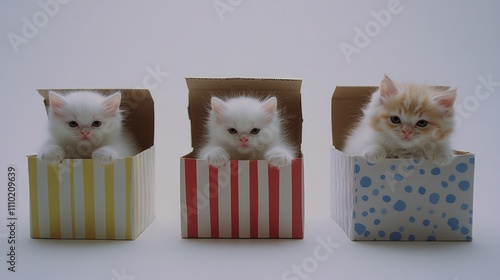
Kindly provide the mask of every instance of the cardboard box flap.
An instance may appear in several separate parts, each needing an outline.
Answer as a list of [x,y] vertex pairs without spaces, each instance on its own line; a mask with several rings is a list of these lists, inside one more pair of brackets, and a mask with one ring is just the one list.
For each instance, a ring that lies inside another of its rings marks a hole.
[[141,151],[145,150],[154,145],[154,103],[149,90],[145,89],[38,89],[38,93],[44,98],[44,103],[47,111],[48,102],[48,91],[54,91],[63,94],[73,91],[93,91],[105,95],[109,95],[119,90],[122,94],[122,99],[120,109],[123,110],[124,120],[124,126],[126,130],[135,140]]
[[369,100],[373,92],[374,92],[379,88],[375,86],[361,86],[357,87],[343,86],[337,86],[334,91],[331,102],[332,132],[332,140],[333,144],[337,149],[342,150],[344,145],[345,138],[352,127],[359,119],[362,115],[362,108]]
[[233,78],[186,78],[187,87],[191,90],[224,90],[247,89],[250,85],[252,90],[268,90],[279,91],[283,90],[296,91],[300,91],[302,81],[298,79],[273,79],[251,78],[240,78],[237,77]]
[[244,90],[249,90],[248,95],[254,96],[260,98],[265,98],[269,96],[276,96],[278,100],[278,107],[284,120],[284,130],[287,131],[287,138],[291,145],[297,148],[299,153],[302,139],[302,124],[301,95],[300,91],[301,85],[301,80],[293,79],[269,79],[247,78],[185,78],[189,92],[189,100],[188,111],[191,122],[191,136],[192,146],[194,149],[201,148],[205,141],[206,130],[205,126],[210,106],[210,100],[213,95],[224,99],[231,96],[236,92]]

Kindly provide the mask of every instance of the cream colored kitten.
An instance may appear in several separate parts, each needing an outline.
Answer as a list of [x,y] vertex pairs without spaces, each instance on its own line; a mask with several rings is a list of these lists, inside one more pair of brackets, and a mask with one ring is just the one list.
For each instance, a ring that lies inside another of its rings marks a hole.
[[457,94],[455,89],[441,91],[429,86],[410,84],[396,84],[386,75],[381,82],[379,90],[373,93],[370,101],[363,110],[364,116],[351,132],[346,141],[344,152],[351,155],[361,155],[371,162],[379,162],[386,158],[426,158],[440,165],[448,165],[452,159],[452,152],[449,138],[454,128],[454,114],[453,105]]

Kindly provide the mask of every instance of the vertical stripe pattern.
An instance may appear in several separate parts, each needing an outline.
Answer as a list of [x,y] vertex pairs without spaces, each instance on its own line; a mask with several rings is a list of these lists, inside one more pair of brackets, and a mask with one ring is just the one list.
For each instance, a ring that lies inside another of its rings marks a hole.
[[31,238],[40,238],[39,222],[38,201],[38,181],[37,162],[36,158],[28,158],[29,183],[30,207],[30,212],[31,234]]
[[197,194],[196,165],[196,161],[186,161],[185,170],[185,195],[186,199],[185,204],[186,210],[187,232],[188,235],[193,236],[198,234],[198,215]]
[[35,238],[94,239],[135,239],[154,218],[154,146],[133,158],[116,159],[112,164],[104,166],[89,159],[67,159],[57,166],[46,164],[35,156],[28,157],[31,236]]
[[354,176],[339,176],[336,174],[354,174],[354,159],[342,153],[337,152],[335,147],[332,146],[330,155],[331,166],[336,168],[336,170],[332,171],[330,175],[331,179],[331,195],[330,199],[331,205],[331,216],[333,218],[352,240],[354,236],[353,227],[352,225],[353,205],[354,198],[351,189],[345,186],[354,186]]
[[218,182],[218,169],[212,166],[209,166],[209,179],[210,183],[209,190],[210,219],[211,235],[214,239],[219,237],[219,210],[218,195],[219,191]]
[[239,237],[239,205],[238,194],[239,190],[238,183],[239,182],[238,178],[240,172],[238,162],[234,160],[230,162],[230,173],[231,183],[230,187],[231,203],[231,238],[235,238]]
[[292,165],[280,169],[268,166],[265,160],[238,161],[232,160],[225,166],[218,168],[208,165],[205,160],[186,158],[181,158],[181,202],[181,236],[187,238],[303,238],[304,202],[303,159],[294,159]]

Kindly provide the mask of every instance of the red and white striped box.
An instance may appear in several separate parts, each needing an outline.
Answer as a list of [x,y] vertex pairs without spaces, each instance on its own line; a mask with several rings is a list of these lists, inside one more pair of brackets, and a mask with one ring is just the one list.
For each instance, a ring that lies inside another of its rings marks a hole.
[[232,160],[226,166],[218,168],[208,165],[207,161],[190,158],[181,158],[181,221],[182,237],[193,238],[303,238],[304,204],[303,181],[303,159],[294,159],[291,166],[280,168],[270,167],[265,160]]
[[[209,165],[206,160],[197,159],[194,151],[180,159],[180,177],[181,237],[186,238],[287,238],[302,239],[304,234],[304,202],[303,157],[294,159],[289,167],[278,168],[269,166],[266,160],[231,160],[225,166],[218,168]],[[187,78],[189,92],[189,108],[192,130],[192,144],[195,150],[202,145],[204,124],[208,112],[210,97],[214,95],[223,97],[231,90],[251,89],[259,92],[266,96],[271,92],[278,98],[278,103],[293,117],[289,119],[293,145],[300,147],[302,122],[300,102],[300,80],[260,79],[231,78],[227,79],[213,79]]]

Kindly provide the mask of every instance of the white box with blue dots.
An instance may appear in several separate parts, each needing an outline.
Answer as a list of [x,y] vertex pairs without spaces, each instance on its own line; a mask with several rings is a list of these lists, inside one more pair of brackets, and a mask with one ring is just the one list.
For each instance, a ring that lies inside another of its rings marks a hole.
[[376,164],[369,163],[362,156],[350,156],[341,152],[344,137],[353,123],[361,113],[361,106],[377,88],[373,87],[337,87],[332,98],[332,113],[333,145],[331,149],[331,215],[352,240],[433,241],[472,241],[472,233],[474,166],[475,156],[471,153],[457,151],[450,165],[440,167],[428,160],[410,159],[388,159]]

